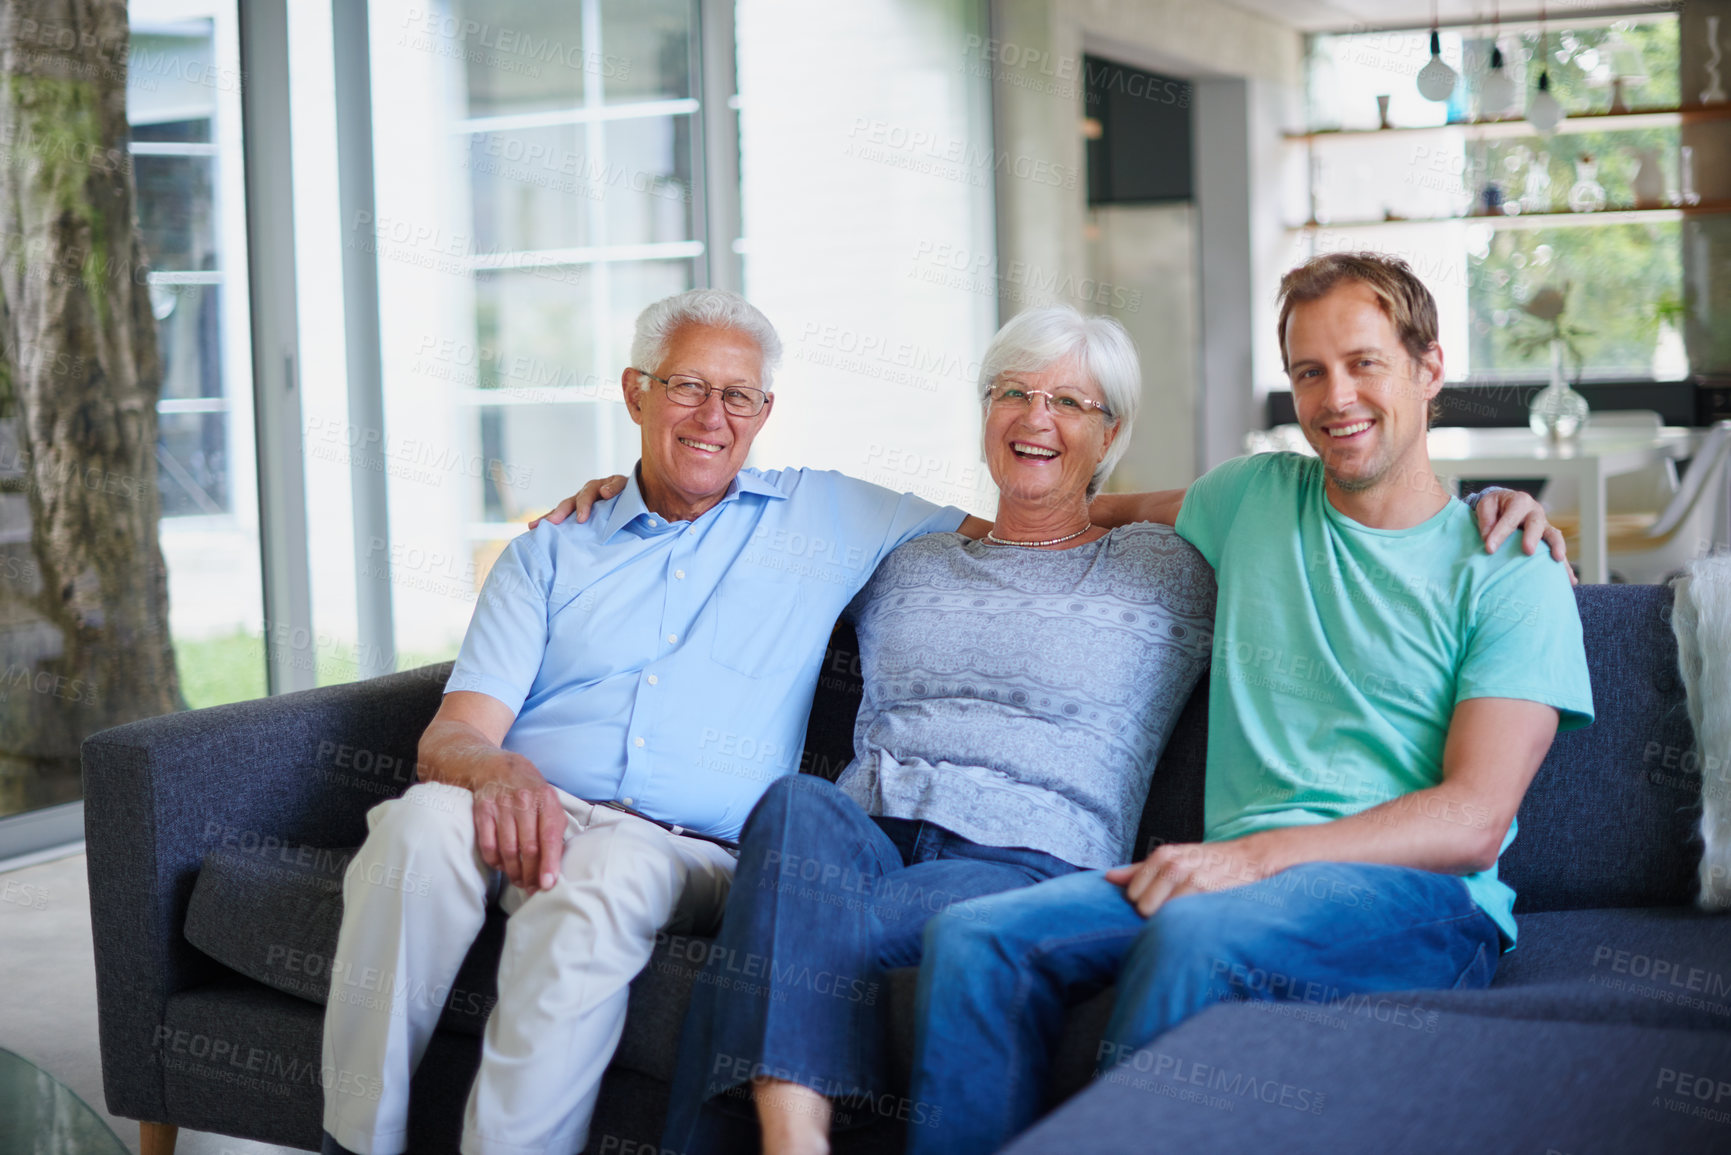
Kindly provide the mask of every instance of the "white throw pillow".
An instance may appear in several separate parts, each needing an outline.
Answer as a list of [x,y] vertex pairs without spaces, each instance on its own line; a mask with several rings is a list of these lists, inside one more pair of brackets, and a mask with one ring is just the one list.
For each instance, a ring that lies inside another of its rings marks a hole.
[[1700,882],[1699,906],[1709,911],[1731,910],[1731,555],[1694,561],[1673,584],[1676,596],[1673,623],[1702,776],[1703,811],[1701,826],[1704,849],[1699,870]]

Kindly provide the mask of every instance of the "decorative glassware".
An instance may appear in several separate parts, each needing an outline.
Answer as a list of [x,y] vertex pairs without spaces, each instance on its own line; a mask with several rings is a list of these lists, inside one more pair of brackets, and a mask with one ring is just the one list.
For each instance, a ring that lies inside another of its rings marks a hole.
[[1570,190],[1568,200],[1571,210],[1577,212],[1594,212],[1603,209],[1606,203],[1606,194],[1604,188],[1596,179],[1597,163],[1591,155],[1582,154],[1576,164],[1576,181]]
[[1620,29],[1614,27],[1605,46],[1612,76],[1612,99],[1610,112],[1614,114],[1628,113],[1630,109],[1626,99],[1628,87],[1645,82],[1649,79],[1643,57],[1637,45]]
[[1650,146],[1641,146],[1629,149],[1636,160],[1636,168],[1631,183],[1636,209],[1649,209],[1661,207],[1665,200],[1665,182],[1658,149]]
[[1564,371],[1564,340],[1555,337],[1551,342],[1551,382],[1535,395],[1529,407],[1529,425],[1533,432],[1556,442],[1566,441],[1578,436],[1588,420],[1589,406],[1585,399],[1568,385]]
[[1552,211],[1548,157],[1543,152],[1535,155],[1526,172],[1525,186],[1521,199],[1521,205],[1524,212],[1531,213],[1546,213]]
[[1332,216],[1330,202],[1326,192],[1327,169],[1319,150],[1312,150],[1310,157],[1310,166],[1309,183],[1311,219],[1315,224],[1329,224]]
[[1704,65],[1709,81],[1708,87],[1700,93],[1700,103],[1707,105],[1727,102],[1728,96],[1723,84],[1720,69],[1723,59],[1719,38],[1719,29],[1720,17],[1715,15],[1706,17],[1708,43],[1711,53]]

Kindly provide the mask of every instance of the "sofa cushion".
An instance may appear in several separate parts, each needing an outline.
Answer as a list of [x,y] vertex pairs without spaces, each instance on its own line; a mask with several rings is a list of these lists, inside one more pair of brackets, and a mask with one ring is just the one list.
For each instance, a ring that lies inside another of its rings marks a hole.
[[[274,847],[229,848],[209,852],[195,884],[184,929],[189,943],[233,970],[284,993],[321,1005],[328,1002],[330,971],[342,915],[342,874],[355,850]],[[713,940],[662,934],[649,964],[631,987],[629,1027],[614,1058],[617,1065],[670,1082],[674,1055],[691,986]],[[439,1021],[442,1028],[478,1037],[497,998],[496,974],[507,919],[495,906],[460,970]],[[368,997],[369,991],[356,990],[356,998]]]
[[[181,1127],[250,1136],[266,1142],[316,1150],[326,1080],[321,1070],[323,1016],[317,1007],[231,975],[170,997],[152,1041],[153,1057],[161,1075],[168,1117]],[[351,1075],[347,1084],[357,1088],[356,1077]]]
[[247,849],[215,849],[206,855],[189,903],[184,932],[190,943],[226,966],[274,988],[322,1004],[327,1000],[329,981],[328,966],[342,912],[342,876],[354,849],[251,847]]
[[1214,1007],[1162,1036],[1118,1071],[1068,1101],[1005,1149],[1008,1155],[1206,1150],[1217,1155],[1365,1151],[1417,1154],[1481,1151],[1616,1151],[1717,1152],[1731,1146],[1731,1098],[1714,1101],[1731,1083],[1731,1033],[1561,1022],[1528,1022],[1450,1015],[1432,1032],[1348,1012],[1320,1009],[1305,1017],[1274,1012],[1270,1003]]
[[1417,994],[1414,999],[1439,1012],[1524,1019],[1555,1019],[1675,1028],[1731,1031],[1731,919],[1686,908],[1628,908],[1534,913],[1520,916],[1520,946],[1502,959],[1490,989]]
[[1135,849],[1138,859],[1165,842],[1196,842],[1202,840],[1208,715],[1209,678],[1206,672],[1193,690],[1163,750],[1152,781],[1139,828]]
[[1558,735],[1519,809],[1519,836],[1501,859],[1499,875],[1517,891],[1516,912],[1635,906],[1675,906],[1690,902],[1700,849],[1694,827],[1700,804],[1700,772],[1688,773],[1694,741],[1677,667],[1677,648],[1669,620],[1673,594],[1663,586],[1583,585],[1576,590],[1591,678],[1596,721],[1587,728]]
[[[342,915],[342,875],[356,848],[257,846],[219,848],[208,853],[194,885],[184,929],[187,941],[231,969],[277,990],[323,1005],[329,998],[331,966]],[[487,920],[459,971],[440,1017],[441,1027],[479,1036],[496,999],[496,971],[503,940],[505,916],[495,908],[489,910]],[[347,985],[355,999],[377,995],[358,980]]]
[[[1431,1027],[1452,1015],[1525,1019],[1551,1019],[1731,1031],[1731,919],[1684,908],[1637,908],[1532,914],[1520,917],[1521,947],[1503,958],[1490,990],[1398,993],[1392,996],[1405,1009],[1400,1019]],[[632,986],[629,1024],[615,1063],[670,1082],[681,1022],[712,939],[664,935],[648,967]],[[1116,994],[1113,986],[1070,1009],[1053,1063],[1052,1094],[1059,1100],[1084,1088],[1091,1081],[1098,1048]],[[911,1073],[917,968],[899,968],[888,973],[889,1076],[895,1086],[906,1086]],[[1273,1013],[1305,1018],[1327,1010],[1374,1021],[1383,1008],[1354,997],[1341,1006],[1290,1006]]]

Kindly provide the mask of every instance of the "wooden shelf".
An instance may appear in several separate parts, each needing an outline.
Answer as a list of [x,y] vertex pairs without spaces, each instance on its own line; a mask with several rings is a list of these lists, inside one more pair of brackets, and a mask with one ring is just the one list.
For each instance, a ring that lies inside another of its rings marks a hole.
[[1404,225],[1430,225],[1450,223],[1488,224],[1498,229],[1573,227],[1674,221],[1689,216],[1731,213],[1731,202],[1704,202],[1698,205],[1664,207],[1651,209],[1611,208],[1594,212],[1558,211],[1554,212],[1419,218],[1380,219],[1321,223],[1313,221],[1287,227],[1290,233],[1328,229],[1347,231]]
[[[1598,111],[1572,113],[1559,123],[1555,133],[1564,134],[1610,131],[1632,131],[1649,128],[1663,128],[1731,118],[1731,103],[1720,105],[1642,109],[1621,113]],[[1284,134],[1287,140],[1306,142],[1367,138],[1382,135],[1405,135],[1463,130],[1476,139],[1491,139],[1542,135],[1522,115],[1474,121],[1461,121],[1438,125],[1359,129],[1330,129]]]

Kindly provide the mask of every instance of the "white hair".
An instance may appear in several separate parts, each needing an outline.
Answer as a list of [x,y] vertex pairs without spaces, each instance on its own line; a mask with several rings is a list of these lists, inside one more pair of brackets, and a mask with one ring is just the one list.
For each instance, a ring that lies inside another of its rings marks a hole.
[[1117,320],[1103,316],[1086,316],[1071,306],[1057,305],[1026,310],[1012,318],[994,336],[983,357],[980,371],[982,394],[988,391],[1004,373],[1038,372],[1061,362],[1072,361],[1103,393],[1111,422],[1118,434],[1094,472],[1087,490],[1089,498],[1095,495],[1129,447],[1131,430],[1140,398],[1142,382],[1138,355],[1129,334]]
[[[737,294],[726,290],[704,288],[691,290],[656,301],[645,308],[637,317],[631,351],[632,367],[651,374],[659,368],[676,333],[685,325],[699,325],[735,331],[752,339],[762,353],[762,389],[771,391],[773,373],[780,363],[782,352],[781,341],[773,326],[761,311]],[[640,388],[648,388],[647,379],[640,379]]]

